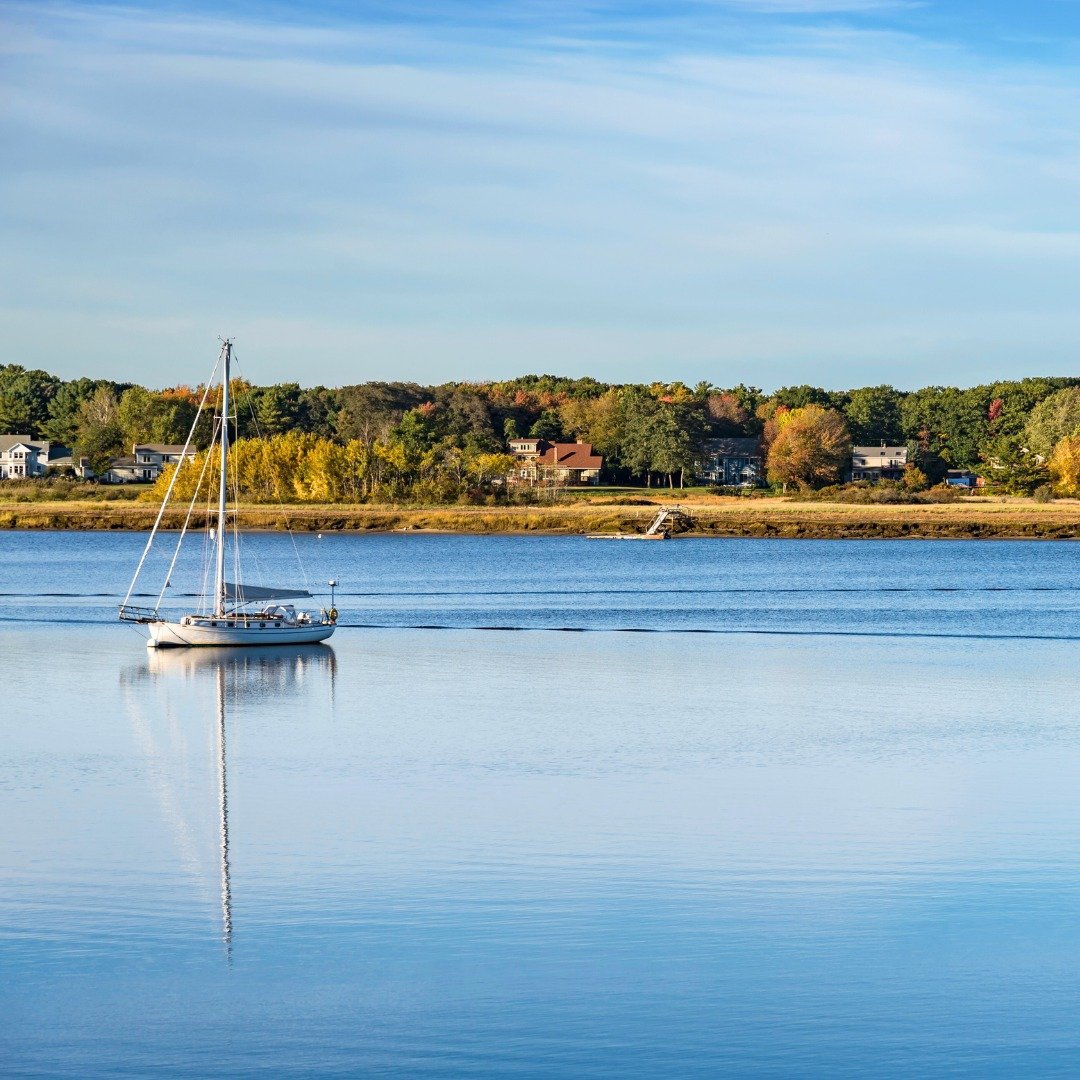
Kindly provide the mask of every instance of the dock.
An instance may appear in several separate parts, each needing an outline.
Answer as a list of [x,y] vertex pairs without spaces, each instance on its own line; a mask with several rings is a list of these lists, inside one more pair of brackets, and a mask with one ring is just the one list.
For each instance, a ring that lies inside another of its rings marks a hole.
[[680,505],[661,509],[644,533],[625,533],[627,532],[587,534],[585,538],[592,539],[625,540],[632,541],[665,540],[670,538],[672,529],[677,523],[689,527],[692,523],[689,515]]

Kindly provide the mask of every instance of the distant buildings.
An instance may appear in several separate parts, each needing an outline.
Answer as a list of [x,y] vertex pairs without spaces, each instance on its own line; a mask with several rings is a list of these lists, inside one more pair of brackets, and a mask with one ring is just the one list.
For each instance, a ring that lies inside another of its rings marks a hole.
[[981,478],[969,470],[948,470],[945,475],[944,482],[947,486],[965,489],[970,491],[981,485]]
[[603,458],[594,452],[591,444],[582,442],[567,443],[553,442],[540,438],[523,437],[509,440],[509,448],[516,461],[516,466],[508,478],[511,483],[536,485],[545,482],[566,485],[594,485],[598,483],[603,465]]
[[[85,457],[75,458],[71,450],[60,445],[22,435],[0,435],[0,479],[21,479],[61,474],[84,479],[93,478],[94,474]],[[167,464],[178,462],[185,453],[182,445],[156,444],[135,444],[131,455],[115,459],[100,479],[110,483],[151,482],[156,480]],[[190,449],[186,457],[193,459],[196,451]]]
[[851,480],[875,482],[882,480],[902,480],[908,463],[908,452],[906,446],[887,446],[883,444],[874,447],[858,446],[852,448]]
[[17,479],[44,476],[50,473],[65,473],[83,478],[93,475],[84,458],[76,460],[68,448],[42,440],[36,440],[24,435],[0,435],[0,479]]
[[733,438],[712,438],[706,441],[698,474],[699,479],[711,484],[728,487],[754,487],[764,484],[764,465],[761,441],[757,438]]
[[[134,444],[132,455],[115,459],[102,478],[108,482],[114,483],[137,482],[154,482],[167,464],[179,462],[184,455],[184,446],[169,444]],[[187,455],[188,459],[194,459],[195,451],[189,448]]]

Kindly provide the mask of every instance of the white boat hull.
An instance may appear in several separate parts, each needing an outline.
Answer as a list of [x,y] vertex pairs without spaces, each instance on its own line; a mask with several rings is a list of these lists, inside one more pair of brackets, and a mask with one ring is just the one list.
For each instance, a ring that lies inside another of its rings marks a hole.
[[263,626],[255,625],[244,626],[226,625],[214,626],[163,621],[145,623],[149,634],[147,648],[296,645],[320,642],[330,638],[336,626],[328,623],[310,625]]

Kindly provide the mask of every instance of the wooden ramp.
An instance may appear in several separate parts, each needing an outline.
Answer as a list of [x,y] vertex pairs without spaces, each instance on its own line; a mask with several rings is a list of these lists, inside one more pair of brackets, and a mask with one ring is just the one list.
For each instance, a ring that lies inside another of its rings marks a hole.
[[671,532],[671,527],[678,523],[689,526],[692,522],[688,514],[679,505],[668,508],[664,508],[659,511],[644,533],[629,533],[587,534],[586,538],[591,539],[630,540],[636,541],[651,540],[665,540],[670,538]]

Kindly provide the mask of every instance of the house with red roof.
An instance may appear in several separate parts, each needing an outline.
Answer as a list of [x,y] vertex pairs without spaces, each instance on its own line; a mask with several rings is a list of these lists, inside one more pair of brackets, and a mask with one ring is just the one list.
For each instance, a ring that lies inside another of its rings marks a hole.
[[591,444],[583,442],[553,442],[542,438],[525,437],[508,440],[510,450],[518,462],[509,479],[512,484],[533,484],[548,483],[571,486],[598,484],[603,466],[603,458],[595,453]]

